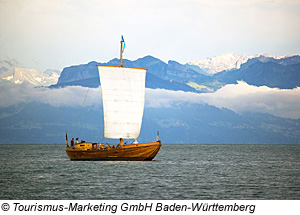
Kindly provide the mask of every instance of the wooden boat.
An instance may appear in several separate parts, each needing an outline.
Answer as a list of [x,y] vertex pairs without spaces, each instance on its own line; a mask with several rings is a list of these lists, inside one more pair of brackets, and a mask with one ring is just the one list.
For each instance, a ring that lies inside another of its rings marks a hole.
[[66,152],[70,159],[71,160],[79,160],[83,161],[88,160],[116,161],[150,161],[155,157],[159,150],[161,146],[161,141],[156,142],[144,143],[135,144],[123,145],[123,147],[118,146],[115,148],[109,146],[107,147],[102,146],[97,143],[88,143],[80,144],[76,145],[74,149],[66,146]]
[[[104,138],[118,139],[120,140],[117,147],[108,145],[110,144],[86,142],[76,144],[73,146],[68,146],[64,149],[71,161],[86,160],[108,160],[113,161],[117,160],[128,161],[148,161],[153,159],[157,154],[161,146],[161,142],[158,134],[155,142],[141,143],[137,143],[136,139],[137,139],[140,133],[144,109],[145,91],[145,78],[147,69],[141,68],[123,67],[122,56],[124,44],[124,40],[122,35],[121,44],[121,65],[117,66],[97,65],[101,84],[103,106],[104,124]],[[122,139],[134,139],[135,141],[130,144],[124,144]],[[66,134],[66,142],[68,143]]]

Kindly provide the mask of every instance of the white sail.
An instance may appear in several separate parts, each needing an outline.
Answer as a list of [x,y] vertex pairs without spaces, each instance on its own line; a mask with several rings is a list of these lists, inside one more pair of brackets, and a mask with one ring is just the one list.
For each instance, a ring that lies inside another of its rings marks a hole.
[[123,67],[98,65],[99,74],[102,91],[104,122],[104,137],[116,139],[119,138],[132,138],[136,139],[139,135],[141,127],[144,108],[145,92],[145,81],[146,69]]

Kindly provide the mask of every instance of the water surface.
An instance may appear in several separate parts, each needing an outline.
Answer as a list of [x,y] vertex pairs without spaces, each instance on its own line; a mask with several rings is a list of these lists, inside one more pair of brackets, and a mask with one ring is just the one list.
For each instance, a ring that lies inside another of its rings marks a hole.
[[183,145],[163,144],[161,149],[154,161],[149,162],[95,161],[70,161],[64,150],[64,145],[8,145],[1,145],[0,158],[0,199],[129,199],[251,199],[300,199],[300,145],[193,145],[189,144]]

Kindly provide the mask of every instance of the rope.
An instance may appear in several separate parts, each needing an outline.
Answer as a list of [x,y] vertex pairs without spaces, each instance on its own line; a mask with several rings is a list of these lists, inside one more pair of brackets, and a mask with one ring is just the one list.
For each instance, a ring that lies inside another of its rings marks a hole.
[[86,99],[89,91],[89,89],[88,87],[83,103],[83,105],[80,112],[77,120],[75,124],[75,126],[73,130],[74,131],[73,134],[76,134],[77,126],[79,122],[82,112],[84,108]]
[[[92,104],[89,108],[87,112],[87,114],[85,118],[82,122],[82,124],[86,122],[88,116],[96,100],[96,97],[97,99],[100,92],[100,86],[99,89],[96,96],[95,96]],[[78,133],[81,133],[81,131],[83,127],[82,126],[78,127],[80,128]]]
[[96,141],[101,138],[102,135],[100,135],[96,138],[95,142],[97,143],[101,143],[102,140],[106,138],[104,136],[100,141]]
[[105,140],[105,137],[104,137],[98,142],[101,143],[104,138]]

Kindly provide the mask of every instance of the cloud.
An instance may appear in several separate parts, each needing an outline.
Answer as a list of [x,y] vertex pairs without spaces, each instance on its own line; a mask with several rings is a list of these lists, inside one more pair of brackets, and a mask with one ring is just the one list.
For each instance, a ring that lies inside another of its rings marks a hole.
[[270,88],[265,86],[259,87],[253,86],[248,84],[244,82],[238,82],[238,84],[227,85],[218,91],[214,94],[210,95],[205,95],[203,99],[207,103],[219,107],[224,107],[239,113],[244,112],[259,112],[272,114],[276,116],[288,118],[300,118],[300,88],[290,89],[286,89]]
[[146,93],[146,106],[151,107],[169,107],[186,102],[191,103],[196,103],[201,104],[206,103],[221,108],[227,108],[238,113],[251,112],[255,112],[268,113],[280,117],[298,119],[300,118],[300,88],[290,89],[286,89],[270,88],[265,86],[259,87],[253,86],[243,82],[238,82],[238,84],[233,84],[227,85],[213,93],[201,94],[186,92],[179,92],[157,89],[147,89]]
[[28,84],[24,83],[19,85],[5,84],[0,84],[0,107],[9,107],[9,106],[24,102],[40,102],[54,106],[58,107],[61,106],[88,106],[96,104],[100,104],[101,100],[98,96],[101,96],[101,92],[100,88],[89,88],[78,86],[71,86],[63,88],[53,89],[46,88],[42,87],[36,88]]
[[[207,104],[221,108],[226,108],[238,113],[251,112],[255,112],[268,113],[280,117],[298,119],[300,118],[300,88],[290,89],[284,89],[270,88],[265,86],[259,87],[253,86],[243,82],[238,82],[238,84],[231,84],[227,85],[213,93],[197,93],[178,91],[173,91],[161,89],[146,89],[146,94],[145,107],[157,108],[164,107],[168,108],[179,105],[192,104]],[[101,88],[89,88],[78,86],[72,86],[56,89],[42,88],[35,88],[26,84],[17,85],[5,84],[0,84],[0,107],[8,107],[23,102],[40,102],[54,106],[70,106],[75,107],[97,105],[101,105]]]
[[146,89],[146,96],[145,106],[154,108],[167,107],[167,108],[183,103],[204,103],[203,99],[201,99],[201,94],[189,92],[177,91],[173,91],[162,89]]

